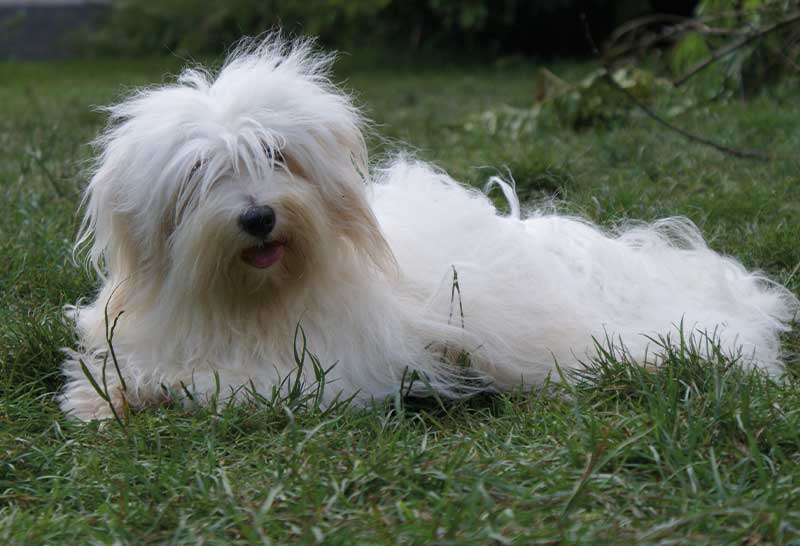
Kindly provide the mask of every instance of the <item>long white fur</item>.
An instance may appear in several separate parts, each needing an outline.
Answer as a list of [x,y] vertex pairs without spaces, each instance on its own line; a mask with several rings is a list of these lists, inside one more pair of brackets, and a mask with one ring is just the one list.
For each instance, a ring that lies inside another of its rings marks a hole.
[[[295,369],[294,336],[298,322],[307,336],[309,349],[326,365],[335,363],[326,392],[368,400],[392,395],[412,370],[423,374],[431,386],[449,397],[478,387],[500,389],[539,382],[560,365],[569,368],[592,353],[593,337],[621,339],[633,359],[647,365],[649,336],[675,333],[679,323],[689,336],[714,332],[726,352],[741,353],[743,364],[781,373],[780,337],[799,308],[797,298],[785,288],[709,249],[696,227],[684,218],[671,218],[609,234],[581,219],[535,212],[522,219],[513,189],[497,179],[512,206],[511,216],[500,216],[484,193],[463,187],[435,168],[403,158],[369,174],[363,132],[364,121],[349,97],[326,79],[331,57],[314,53],[309,42],[272,39],[239,47],[216,75],[199,68],[185,70],[176,83],[142,90],[108,110],[111,123],[95,143],[100,151],[86,194],[86,215],[77,246],[83,249],[104,283],[93,303],[67,311],[76,324],[78,346],[63,363],[67,382],[60,399],[62,410],[79,419],[107,418],[111,410],[84,375],[81,361],[97,379],[109,349],[107,326],[119,317],[112,344],[126,384],[124,392],[109,361],[106,376],[114,404],[142,408],[163,402],[166,386],[176,391],[186,384],[200,401],[214,394],[218,377],[222,396],[235,396],[245,384],[265,393]],[[257,242],[238,227],[237,215],[253,204],[269,204],[277,213],[276,237],[287,242],[284,259],[264,271],[243,263],[240,253]],[[468,355],[473,370],[466,374],[456,361],[462,352]],[[484,382],[465,384],[465,376],[477,374]]]

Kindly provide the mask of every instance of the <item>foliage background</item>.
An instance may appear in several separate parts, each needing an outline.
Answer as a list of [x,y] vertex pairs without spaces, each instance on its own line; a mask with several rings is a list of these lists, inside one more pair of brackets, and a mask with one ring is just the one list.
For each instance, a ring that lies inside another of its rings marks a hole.
[[196,54],[217,53],[243,35],[253,35],[279,27],[291,33],[318,36],[324,46],[345,49],[360,47],[398,48],[402,51],[444,51],[469,56],[488,57],[511,54],[571,54],[588,52],[579,17],[584,12],[591,17],[594,31],[601,36],[631,17],[655,11],[689,15],[695,3],[693,0],[670,2],[663,0],[466,0],[458,2],[450,0],[312,0],[305,2],[285,0],[209,2],[205,0],[120,0],[114,3],[101,31],[90,40],[91,50],[117,54],[132,55],[172,52]]

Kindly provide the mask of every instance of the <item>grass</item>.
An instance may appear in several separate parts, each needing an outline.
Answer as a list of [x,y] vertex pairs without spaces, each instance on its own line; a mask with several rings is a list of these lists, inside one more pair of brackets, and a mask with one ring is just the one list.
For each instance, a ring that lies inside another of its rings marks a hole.
[[[800,543],[800,385],[791,377],[779,383],[742,371],[721,355],[704,362],[690,346],[666,349],[666,366],[654,373],[629,366],[619,351],[599,347],[598,356],[570,385],[549,384],[531,391],[444,404],[398,398],[365,410],[351,408],[315,409],[313,389],[284,399],[256,400],[246,407],[166,408],[134,415],[127,427],[66,422],[52,399],[60,386],[58,348],[72,344],[70,329],[61,319],[61,306],[90,295],[97,285],[89,274],[71,265],[70,247],[76,228],[81,163],[89,152],[86,145],[104,121],[90,106],[108,103],[132,86],[159,81],[178,64],[170,61],[0,64],[0,544],[148,543],[501,544],[564,543]],[[572,130],[551,128],[523,138],[491,130],[475,120],[479,113],[502,104],[522,107],[532,103],[536,65],[521,63],[506,66],[401,70],[351,68],[344,76],[387,140],[370,139],[374,154],[383,154],[402,140],[461,180],[476,184],[508,167],[529,204],[556,194],[562,207],[604,224],[682,214],[697,222],[714,246],[799,291],[800,283],[800,115],[796,87],[777,90],[747,103],[718,104],[681,115],[676,122],[732,145],[768,149],[775,157],[768,163],[737,160],[697,147],[638,118],[607,129]],[[798,336],[786,337],[787,352],[800,350]],[[579,72],[587,67],[559,66],[560,71]]]

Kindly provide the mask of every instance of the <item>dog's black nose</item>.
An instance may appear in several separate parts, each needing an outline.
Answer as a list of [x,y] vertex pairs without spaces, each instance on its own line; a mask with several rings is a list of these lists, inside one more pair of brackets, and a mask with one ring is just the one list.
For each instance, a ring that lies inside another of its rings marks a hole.
[[255,206],[248,209],[238,217],[238,221],[241,228],[248,234],[261,238],[265,238],[274,228],[276,221],[275,212],[271,207],[264,205],[262,206]]

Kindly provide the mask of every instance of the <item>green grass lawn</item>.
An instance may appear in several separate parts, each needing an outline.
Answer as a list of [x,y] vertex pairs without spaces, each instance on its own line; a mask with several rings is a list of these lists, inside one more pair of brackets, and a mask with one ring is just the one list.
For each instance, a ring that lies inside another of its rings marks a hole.
[[[104,121],[91,107],[111,102],[133,86],[158,82],[178,67],[175,60],[144,62],[0,64],[0,472],[0,544],[150,543],[497,544],[568,543],[800,543],[800,386],[794,378],[780,383],[742,372],[723,359],[702,363],[691,350],[674,350],[662,371],[645,373],[605,353],[570,386],[550,385],[532,392],[443,404],[398,399],[370,409],[315,410],[299,400],[190,411],[168,408],[134,415],[127,428],[67,422],[53,401],[60,384],[59,349],[74,342],[59,309],[93,293],[97,283],[71,263],[86,145]],[[454,177],[475,184],[508,167],[528,205],[556,195],[561,207],[603,224],[684,214],[699,225],[714,248],[761,269],[798,292],[800,280],[800,91],[789,86],[746,103],[733,102],[692,110],[673,121],[731,145],[770,150],[771,162],[740,161],[689,143],[641,118],[580,132],[552,127],[521,137],[482,124],[480,113],[503,104],[520,107],[532,104],[537,65],[511,64],[499,67],[374,70],[346,68],[340,74],[376,123],[371,145],[376,157],[402,146],[448,170]],[[786,336],[787,353],[800,351],[798,336]],[[588,67],[561,66],[562,73],[579,73]]]

